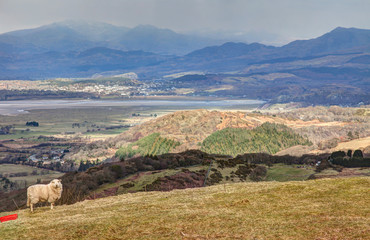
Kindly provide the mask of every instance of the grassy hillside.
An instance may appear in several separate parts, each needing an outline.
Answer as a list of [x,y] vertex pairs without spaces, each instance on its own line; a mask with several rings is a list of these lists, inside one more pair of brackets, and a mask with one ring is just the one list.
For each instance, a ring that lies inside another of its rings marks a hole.
[[182,143],[180,147],[176,149],[183,152],[186,149],[199,149],[198,143],[203,141],[208,136],[214,132],[229,127],[235,127],[254,128],[261,124],[261,120],[254,117],[248,117],[245,113],[239,112],[235,113],[231,112],[211,111],[203,109],[197,109],[199,110],[179,111],[156,118],[139,125],[133,127],[124,133],[107,141],[108,145],[117,146],[122,146],[130,142],[135,141],[142,137],[147,136],[153,133],[158,133],[163,137],[170,138]]
[[[86,201],[71,205],[58,206],[52,211],[46,207],[38,208],[33,215],[27,210],[18,211],[19,216],[18,220],[1,223],[0,239],[47,239],[51,236],[55,239],[368,239],[370,233],[369,202],[368,196],[370,187],[370,177],[362,178],[329,179],[298,182],[271,182],[227,184],[203,188],[190,189],[167,192],[145,192],[98,199],[93,201]],[[1,213],[2,216],[11,213]]]
[[201,150],[210,153],[231,155],[234,156],[241,154],[252,152],[265,152],[271,154],[273,154],[283,149],[297,145],[309,145],[310,143],[308,140],[295,133],[289,128],[283,125],[266,122],[260,126],[254,129],[227,128],[216,132],[212,134],[203,141]]
[[[217,131],[227,128],[250,129],[256,128],[265,122],[272,122],[285,125],[301,136],[306,136],[313,143],[317,145],[324,141],[330,141],[335,138],[342,139],[347,139],[348,132],[359,133],[359,137],[367,137],[370,133],[370,127],[369,118],[364,116],[365,108],[315,107],[304,108],[281,113],[276,113],[284,106],[278,105],[267,111],[272,111],[272,113],[253,112],[235,112],[202,110],[180,111],[152,119],[142,124],[135,126],[113,138],[108,139],[91,152],[90,149],[82,149],[73,152],[68,156],[72,159],[83,159],[88,155],[93,159],[105,157],[110,157],[121,147],[153,133],[159,133],[161,137],[168,138],[181,142],[181,145],[175,148],[173,152],[180,152],[189,149],[201,149],[200,144],[208,137]],[[355,113],[359,110],[359,114]]]
[[124,147],[122,147],[116,152],[116,156],[122,159],[133,157],[134,155],[139,154],[143,156],[148,155],[157,155],[167,153],[180,144],[179,142],[166,138],[162,138],[159,133],[154,133]]

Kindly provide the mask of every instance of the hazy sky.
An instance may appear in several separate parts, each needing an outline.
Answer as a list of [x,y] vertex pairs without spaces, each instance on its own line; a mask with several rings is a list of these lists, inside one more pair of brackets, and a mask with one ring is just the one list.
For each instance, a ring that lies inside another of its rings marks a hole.
[[131,27],[141,24],[150,24],[163,28],[168,28],[178,32],[211,32],[222,31],[242,36],[251,35],[263,42],[285,42],[297,39],[304,39],[316,37],[333,29],[338,26],[364,28],[370,29],[370,0],[0,0],[0,33],[20,29],[36,27],[54,22],[73,19],[92,21],[101,21],[117,25]]

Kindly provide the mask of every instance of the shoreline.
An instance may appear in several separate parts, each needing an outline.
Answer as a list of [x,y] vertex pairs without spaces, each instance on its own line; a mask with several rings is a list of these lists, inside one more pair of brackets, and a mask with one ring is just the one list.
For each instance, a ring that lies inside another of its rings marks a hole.
[[235,106],[244,107],[254,105],[262,105],[267,102],[261,100],[243,99],[225,99],[205,98],[201,99],[197,98],[165,98],[167,99],[159,98],[133,98],[122,100],[112,99],[101,99],[97,100],[93,99],[73,100],[60,99],[48,100],[22,100],[0,101],[0,115],[12,115],[27,114],[29,110],[44,109],[90,108],[97,107],[120,107],[125,106],[129,107],[160,106],[176,107],[183,108],[183,107],[190,108],[208,108],[237,107]]

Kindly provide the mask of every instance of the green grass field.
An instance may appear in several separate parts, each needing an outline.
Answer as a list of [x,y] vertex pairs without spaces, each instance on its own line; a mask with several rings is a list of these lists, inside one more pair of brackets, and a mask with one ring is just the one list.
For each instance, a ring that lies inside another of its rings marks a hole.
[[[29,166],[25,165],[5,164],[0,164],[0,174],[5,175],[5,174],[18,173],[24,172],[28,173],[28,176],[12,177],[8,177],[9,180],[13,182],[26,180],[28,186],[36,183],[38,178],[42,181],[40,182],[48,181],[62,176],[64,173],[59,172],[55,171],[42,169]],[[31,173],[36,170],[37,171],[37,175],[31,175]],[[48,171],[48,173],[41,174],[43,170],[44,172]]]
[[35,128],[29,130],[31,131],[26,131],[21,127],[17,127],[14,133],[15,134],[7,135],[0,135],[0,140],[11,139],[31,138],[36,138],[40,136],[40,135],[47,136],[58,134],[61,132],[49,131],[47,129],[43,129],[43,131],[39,131],[39,129]]
[[266,179],[266,181],[300,181],[308,179],[308,178],[311,174],[315,173],[314,170],[315,168],[310,166],[304,165],[290,165],[278,164],[274,164],[273,166],[268,168]]
[[[136,110],[131,107],[93,107],[89,108],[79,108],[57,109],[50,109],[30,110],[28,114],[20,114],[16,116],[8,116],[0,115],[0,120],[1,126],[14,125],[16,133],[8,135],[0,135],[0,140],[3,139],[35,138],[41,135],[50,135],[61,134],[68,132],[82,133],[90,136],[95,134],[104,135],[116,135],[124,131],[124,128],[116,129],[104,130],[104,127],[124,125],[127,119],[131,118],[131,114]],[[35,121],[39,123],[39,127],[32,127],[24,125],[29,121]],[[73,123],[78,123],[80,127],[72,127]],[[87,133],[87,130],[94,130],[94,132]],[[97,131],[100,127],[101,131]]]
[[5,213],[1,213],[1,216],[18,213],[18,220],[1,223],[0,239],[142,239],[280,239],[369,239],[370,233],[370,201],[368,197],[370,193],[370,177],[357,178],[327,179],[293,182],[270,182],[226,184],[202,188],[179,190],[168,192],[143,192],[85,201],[70,205],[56,206],[53,211],[48,207],[38,207],[32,215],[29,209]]

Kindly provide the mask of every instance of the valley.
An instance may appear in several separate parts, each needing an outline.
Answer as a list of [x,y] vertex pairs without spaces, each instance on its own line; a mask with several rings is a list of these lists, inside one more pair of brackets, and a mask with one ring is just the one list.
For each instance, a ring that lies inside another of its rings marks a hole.
[[[76,101],[64,102],[62,100],[54,102],[70,107],[51,109],[53,105],[37,110],[39,102],[35,100],[35,105],[30,104],[26,114],[1,116],[4,122],[13,123],[15,132],[2,136],[0,159],[1,163],[16,164],[33,166],[40,171],[49,170],[67,172],[62,178],[67,190],[61,202],[67,203],[141,191],[167,191],[173,189],[242,182],[267,181],[298,181],[327,177],[369,176],[368,165],[370,152],[368,108],[344,108],[336,106],[326,107],[321,106],[302,108],[295,104],[279,105],[270,105],[264,108],[254,106],[255,102],[236,100],[174,102],[170,104],[165,101],[145,101],[139,100],[123,107],[124,102],[114,101],[92,101],[91,107],[84,102]],[[349,150],[360,150],[363,155],[363,168],[357,167],[350,170],[326,162],[333,152],[344,151],[344,155]],[[24,207],[24,190],[17,184],[2,194],[4,210],[14,209],[13,199],[18,206]],[[39,123],[38,127],[33,126],[27,131],[24,123],[32,121]],[[201,104],[209,109],[188,110],[200,106],[196,104]],[[24,179],[27,186],[33,181]],[[28,137],[20,131],[30,132]],[[176,111],[180,106],[187,109]],[[87,178],[82,182],[75,180]],[[113,128],[122,125],[126,127]]]
[[[51,181],[51,180],[62,176],[64,173],[49,170],[45,169],[41,169],[25,165],[1,164],[0,170],[0,174],[1,178],[5,177],[11,181],[8,183],[1,180],[1,184],[8,184],[7,188],[12,189],[12,188],[16,189],[25,188],[31,185],[47,181]],[[4,185],[0,187],[4,190]],[[11,186],[12,183],[16,186]]]
[[[247,32],[229,32],[228,36],[202,33],[197,30],[179,32],[150,25],[122,26],[102,22],[62,21],[27,29],[0,33],[0,217],[16,213],[19,219],[0,224],[0,239],[106,239],[369,239],[370,137],[370,29],[350,27],[315,27],[315,35],[304,27],[275,46],[259,42],[239,42]],[[49,210],[47,203],[37,204],[34,214],[27,210],[27,186],[47,183],[56,178],[64,185],[54,210]],[[220,1],[200,11],[208,20],[207,11],[227,1]],[[217,19],[229,14],[225,4]],[[243,21],[243,28],[258,26],[262,20],[246,25]],[[120,16],[135,19],[124,8]],[[176,22],[182,15],[173,15],[170,22]],[[136,15],[145,21],[148,12]],[[283,23],[284,29],[289,30],[289,24]],[[115,1],[119,6],[127,1]],[[158,11],[152,5],[146,9]],[[228,26],[236,29],[239,23]],[[271,35],[276,41],[281,37]],[[192,11],[180,9],[187,14]]]
[[[201,149],[203,141],[212,134],[227,128],[236,129],[253,129],[267,122],[285,125],[295,133],[311,142],[312,146],[287,148],[286,154],[291,154],[295,151],[303,153],[315,153],[359,147],[365,150],[368,145],[369,127],[368,108],[313,107],[302,108],[292,105],[278,105],[265,108],[257,108],[257,102],[246,100],[179,101],[142,100],[122,101],[50,101],[47,106],[41,101],[27,102],[14,102],[7,108],[2,108],[2,111],[12,111],[18,115],[0,115],[2,126],[9,126],[9,132],[0,136],[3,145],[8,149],[8,153],[17,154],[17,148],[27,152],[25,148],[30,149],[27,154],[19,153],[24,156],[36,151],[36,146],[44,146],[49,149],[53,145],[58,145],[72,151],[65,154],[66,159],[77,161],[85,160],[102,160],[112,157],[120,147],[134,142],[153,133],[160,134],[161,137],[180,142],[172,151],[179,152],[188,149]],[[187,109],[196,109],[201,107],[210,109],[175,111],[180,108]],[[38,126],[26,126],[26,122],[36,121]],[[20,113],[18,109],[22,109],[25,113]]]

